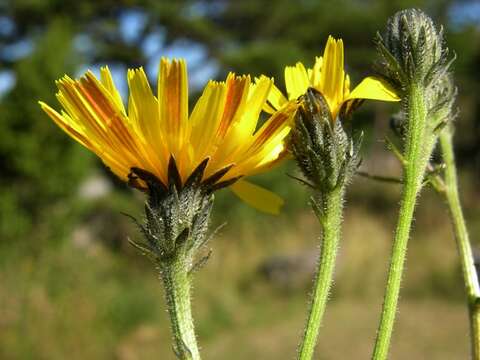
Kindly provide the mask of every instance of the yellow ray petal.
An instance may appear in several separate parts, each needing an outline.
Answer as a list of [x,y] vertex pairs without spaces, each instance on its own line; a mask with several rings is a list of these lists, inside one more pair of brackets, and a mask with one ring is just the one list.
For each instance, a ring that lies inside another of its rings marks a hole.
[[318,90],[323,94],[329,104],[331,110],[336,109],[343,99],[344,83],[345,74],[344,69],[344,59],[343,40],[336,40],[331,36],[329,36],[325,49],[323,57],[319,86]]
[[270,142],[265,144],[264,149],[261,153],[261,159],[257,154],[257,160],[259,160],[251,173],[256,174],[262,170],[268,168],[269,165],[276,162],[277,159],[282,155],[286,155],[286,150],[285,139],[291,131],[291,127],[287,126],[277,133],[270,141]]
[[287,149],[283,140],[282,142],[278,144],[272,149],[270,151],[268,156],[268,160],[265,159],[257,164],[251,173],[253,175],[259,174],[267,171],[271,169],[276,166],[285,159],[289,158],[291,155]]
[[251,135],[254,131],[256,129],[260,113],[267,99],[270,95],[273,83],[273,79],[267,77],[262,75],[254,84],[249,91],[248,98],[246,106],[244,115],[239,123],[243,129],[243,136],[242,141],[245,137],[246,134]]
[[142,135],[144,135],[148,143],[161,143],[161,139],[155,137],[161,134],[159,124],[158,103],[153,94],[146,75],[143,69],[139,68],[140,69],[132,69],[127,71],[127,80],[130,92],[128,112],[132,125]]
[[232,73],[230,73],[227,78],[226,82],[227,90],[226,101],[223,115],[217,131],[217,138],[221,142],[230,129],[230,127],[239,117],[243,115],[243,111],[246,103],[250,86],[250,76],[236,76]]
[[117,107],[122,110],[123,113],[125,113],[124,105],[119,92],[118,91],[114,83],[112,76],[108,67],[109,66],[104,66],[106,67],[101,67],[100,72],[101,78],[101,82],[111,95]]
[[280,151],[283,147],[283,144],[291,129],[292,118],[298,106],[294,103],[290,103],[281,110],[276,112],[256,133],[251,139],[241,154],[238,154],[235,159],[230,159],[237,164],[225,177],[224,180],[240,176],[246,176],[260,172],[263,169],[267,169],[270,162],[277,162]]
[[269,95],[268,93],[267,103],[264,104],[263,110],[269,114],[273,114],[275,111],[280,109],[288,101],[287,99],[277,87],[273,84],[271,85]]
[[285,149],[285,139],[291,130],[288,125],[280,130],[254,152],[250,152],[249,155],[237,163],[235,167],[225,176],[225,179],[232,178],[243,175],[256,175],[269,169],[285,158],[288,153]]
[[[139,157],[137,153],[128,151],[135,148],[133,141],[124,125],[114,104],[108,92],[101,83],[97,81],[92,73],[88,72],[79,82],[66,77],[57,82],[59,89],[57,96],[66,111],[59,118],[59,114],[43,107],[56,123],[78,141],[85,145],[104,161],[116,175],[125,180],[128,174],[130,167],[136,164],[136,159]],[[82,135],[84,139],[75,134],[72,130]],[[63,121],[63,125],[58,123]]]
[[160,123],[158,108],[158,102],[153,93],[143,68],[131,69],[127,71],[127,79],[129,90],[128,116],[127,120],[131,127],[137,141],[139,149],[151,169],[155,169],[155,173],[162,181],[166,181],[167,175],[165,170],[169,160],[170,154],[167,148]]
[[388,84],[380,79],[375,77],[367,77],[358,85],[351,92],[346,100],[355,99],[367,99],[387,101],[400,101],[400,99],[393,88]]
[[298,99],[297,98],[305,93],[309,86],[309,81],[307,71],[302,63],[298,62],[295,66],[287,66],[285,69],[285,83],[289,101],[290,100]]
[[196,154],[196,161],[201,162],[206,156],[209,149],[215,141],[215,137],[222,117],[225,106],[227,89],[225,83],[220,82],[210,81],[205,88],[202,94],[198,100],[193,110],[189,121],[191,125],[190,143]]
[[316,57],[315,59],[315,63],[312,69],[308,69],[309,80],[312,87],[319,87],[321,76],[321,71],[323,62],[323,58],[321,57]]
[[94,151],[94,147],[84,134],[80,129],[76,128],[75,124],[69,122],[60,114],[45,103],[40,101],[39,103],[43,111],[64,131],[75,140],[88,149]]
[[346,74],[344,81],[343,98],[347,100],[350,93],[350,78],[348,74]]
[[272,139],[275,135],[291,125],[292,118],[296,111],[298,107],[298,105],[294,103],[289,103],[287,106],[270,117],[255,134],[249,147],[248,155],[251,155],[252,152],[256,152],[260,148],[267,142]]
[[161,58],[160,65],[158,83],[158,99],[160,119],[164,130],[165,137],[170,151],[176,158],[177,164],[184,163],[180,158],[182,155],[181,150],[185,144],[187,136],[188,120],[188,82],[186,64],[183,59],[170,61],[165,58]]
[[[76,99],[80,101],[83,107],[84,114],[92,118],[94,122],[103,126],[98,130],[101,137],[99,141],[101,152],[98,156],[118,175],[123,179],[126,179],[131,167],[136,166],[151,172],[162,178],[162,175],[153,151],[147,151],[151,149],[145,146],[146,141],[142,133],[135,133],[126,116],[122,110],[117,107],[115,101],[108,90],[103,85],[91,72],[87,72],[85,76],[73,84],[77,90]],[[84,120],[82,122],[85,124],[90,122]],[[121,175],[117,174],[121,169]]]
[[[208,149],[208,154],[211,158],[205,171],[205,177],[213,174],[218,168],[226,165],[225,161],[231,154],[238,142],[234,137],[230,136],[231,132],[235,130],[236,125],[242,122],[243,116],[249,113],[246,106],[248,98],[248,94],[250,89],[250,76],[236,76],[232,73],[228,75],[226,82],[226,96],[224,104],[223,114],[214,137]],[[261,107],[258,110],[260,111]]]
[[[95,77],[92,72],[87,72],[86,76],[80,79],[77,85],[78,92],[84,106],[89,109],[91,116],[96,118],[98,122],[104,126],[105,131],[105,135],[112,143],[118,152],[118,156],[125,156],[134,162],[139,158],[137,143],[133,137],[124,116],[121,112],[115,105],[115,103],[108,92],[103,86]],[[124,150],[122,155],[120,152]]]
[[246,144],[250,141],[252,135],[256,128],[260,113],[270,91],[272,80],[266,77],[261,77],[254,85],[250,87],[248,97],[243,115],[236,120],[232,125],[223,141],[219,146],[212,161],[213,165],[222,167],[228,163],[234,162],[234,159],[228,160],[232,157],[235,157],[236,153],[244,148]]
[[231,190],[242,200],[249,205],[261,211],[272,214],[279,214],[280,210],[284,203],[283,199],[277,195],[264,188],[249,182],[243,180],[239,180],[231,186]]
[[119,145],[116,137],[112,137],[109,131],[114,122],[118,121],[118,117],[115,116],[115,112],[105,95],[106,92],[98,88],[99,85],[92,80],[94,75],[88,72],[79,82],[66,77],[57,82],[59,90],[57,97],[72,120],[77,124],[82,124],[84,135],[102,147],[112,148]]

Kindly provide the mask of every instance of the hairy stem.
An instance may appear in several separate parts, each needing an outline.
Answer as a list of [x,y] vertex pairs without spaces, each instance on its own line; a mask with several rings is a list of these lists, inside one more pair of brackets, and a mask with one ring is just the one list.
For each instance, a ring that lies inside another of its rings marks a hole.
[[372,360],[383,360],[387,357],[396,314],[402,276],[407,249],[407,245],[410,233],[417,197],[421,189],[426,167],[431,150],[424,144],[429,143],[426,125],[426,109],[424,97],[424,89],[420,86],[412,84],[406,99],[408,111],[406,140],[404,157],[405,161],[402,196],[397,226],[391,253],[391,258],[381,317],[379,325]]
[[323,229],[323,238],[317,270],[307,323],[299,349],[298,356],[299,360],[310,360],[313,356],[318,336],[319,330],[325,309],[332,282],[338,245],[341,232],[343,197],[344,190],[342,188],[326,194],[322,202],[323,209],[323,216],[319,219]]
[[181,253],[176,258],[161,264],[161,277],[164,284],[166,301],[169,315],[170,316],[174,347],[174,350],[178,358],[182,360],[199,360],[200,356],[195,334],[191,309],[191,285],[188,272],[187,262]]
[[453,149],[452,132],[450,127],[443,130],[440,136],[440,144],[445,166],[445,188],[444,195],[448,205],[453,225],[466,291],[470,318],[471,334],[472,358],[476,360],[480,360],[480,291],[478,279],[468,233],[459,197],[456,167]]
[[478,296],[475,303],[469,303],[470,324],[471,326],[471,336],[472,358],[474,360],[480,360],[480,306]]

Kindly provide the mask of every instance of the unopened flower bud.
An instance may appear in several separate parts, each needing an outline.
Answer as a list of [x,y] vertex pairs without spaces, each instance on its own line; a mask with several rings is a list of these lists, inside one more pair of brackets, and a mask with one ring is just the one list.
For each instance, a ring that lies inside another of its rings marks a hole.
[[443,38],[443,29],[437,29],[431,18],[420,10],[410,9],[398,12],[389,19],[385,32],[382,36],[378,35],[377,43],[380,59],[376,67],[378,74],[386,81],[392,84],[404,100],[403,114],[395,124],[395,129],[402,138],[407,134],[406,128],[411,121],[407,115],[408,110],[415,101],[415,97],[421,96],[426,112],[426,123],[425,143],[429,154],[435,143],[437,134],[454,115],[453,109],[456,96],[456,90],[449,68],[455,57],[448,58],[448,50],[445,46]]
[[332,191],[348,182],[357,169],[359,162],[358,153],[362,137],[354,138],[351,133],[345,130],[345,124],[340,121],[333,121],[328,105],[322,94],[311,87],[301,99],[302,105],[297,112],[295,120],[295,126],[291,133],[290,148],[305,178],[318,190],[322,192]]
[[405,90],[410,84],[414,83],[427,87],[448,71],[450,63],[447,59],[448,49],[444,47],[443,30],[436,28],[431,18],[419,9],[406,9],[398,12],[389,19],[384,35],[377,34],[377,43],[381,57],[380,61],[377,67],[377,71],[393,84],[396,88]]

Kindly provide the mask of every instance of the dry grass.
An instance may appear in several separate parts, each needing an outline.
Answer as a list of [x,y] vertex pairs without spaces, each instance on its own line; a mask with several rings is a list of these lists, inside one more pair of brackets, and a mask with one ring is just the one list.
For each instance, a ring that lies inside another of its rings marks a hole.
[[[172,359],[169,329],[160,287],[150,265],[131,252],[116,252],[96,242],[83,249],[68,239],[61,245],[45,249],[39,257],[20,257],[2,262],[0,270],[0,359],[105,359],[112,358],[125,360]],[[207,266],[198,273],[195,283],[195,311],[198,331],[205,359],[292,359],[304,321],[311,275],[294,277],[297,281],[287,290],[268,282],[259,274],[258,267],[274,255],[288,256],[317,252],[318,224],[308,211],[293,219],[287,217],[259,219],[254,227],[251,220],[240,221],[223,231],[213,243],[214,253]],[[435,197],[427,195],[418,211],[414,236],[410,248],[397,325],[392,348],[392,359],[457,359],[468,358],[468,323],[464,306],[461,279],[448,219]],[[369,359],[380,309],[396,206],[393,200],[372,208],[357,202],[353,193],[352,204],[347,211],[334,289],[322,330],[318,353],[318,359]]]

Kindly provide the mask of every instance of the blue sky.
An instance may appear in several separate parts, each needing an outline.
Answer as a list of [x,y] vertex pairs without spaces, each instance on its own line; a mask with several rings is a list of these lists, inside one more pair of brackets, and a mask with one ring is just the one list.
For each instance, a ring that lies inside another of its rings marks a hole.
[[[210,78],[214,78],[218,72],[219,68],[217,63],[213,60],[208,58],[208,54],[204,46],[198,43],[184,39],[180,39],[168,46],[165,45],[165,35],[163,30],[160,28],[148,35],[141,45],[142,50],[148,60],[144,67],[152,83],[156,83],[159,61],[161,57],[176,58],[185,58],[188,64],[189,78],[189,86],[193,92],[201,89]],[[119,21],[119,27],[122,38],[127,43],[134,43],[138,41],[139,35],[146,24],[147,16],[145,13],[138,11],[127,11],[120,16]],[[125,99],[128,91],[125,75],[127,70],[124,65],[108,64],[86,64],[75,74],[79,76],[89,69],[98,74],[100,66],[108,65],[111,71],[116,85]],[[81,36],[74,41],[78,49],[88,51],[90,46],[88,38]]]

